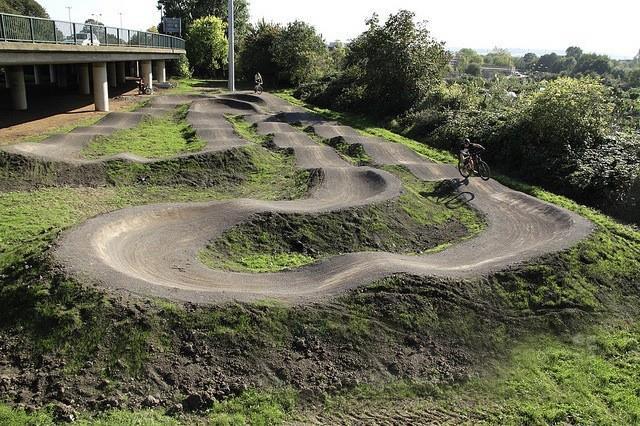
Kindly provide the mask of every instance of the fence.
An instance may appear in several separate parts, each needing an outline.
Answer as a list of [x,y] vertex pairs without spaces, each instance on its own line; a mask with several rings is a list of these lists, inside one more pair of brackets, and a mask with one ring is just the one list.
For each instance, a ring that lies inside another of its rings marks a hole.
[[96,25],[69,22],[0,13],[0,41],[13,41],[39,43],[72,44],[77,45],[150,47],[172,49],[184,49],[184,40],[177,37],[161,34]]

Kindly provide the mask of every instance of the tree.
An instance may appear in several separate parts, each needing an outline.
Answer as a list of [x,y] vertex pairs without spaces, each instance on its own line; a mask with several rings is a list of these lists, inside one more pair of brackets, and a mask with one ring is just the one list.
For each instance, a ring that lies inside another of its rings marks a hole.
[[[219,18],[226,22],[228,18],[228,0],[158,0],[158,8],[163,7],[165,16],[177,18],[181,18],[183,31],[188,29],[195,20],[202,17],[210,16],[214,16]],[[234,0],[234,25],[237,43],[239,48],[249,30],[249,12],[247,0]]]
[[290,84],[297,85],[320,77],[326,73],[330,67],[331,62],[327,48],[321,36],[317,34],[315,28],[301,21],[294,21],[286,26],[283,31],[279,32],[275,38],[271,51],[274,63],[278,66],[279,70],[278,80]]
[[549,54],[542,55],[537,62],[536,70],[543,72],[555,72],[552,70],[556,69],[559,60],[559,56],[553,52]]
[[518,60],[516,64],[517,68],[524,71],[529,71],[533,70],[536,66],[538,61],[538,56],[534,53],[526,53],[523,57]]
[[154,33],[158,33],[159,31],[158,32],[158,27],[156,26],[152,26],[150,27],[145,31],[147,32]]
[[589,77],[581,79],[562,77],[547,84],[544,91],[538,92],[532,97],[528,114],[531,128],[536,136],[537,144],[550,152],[554,152],[559,155],[552,157],[564,162],[568,157],[573,157],[584,151],[592,142],[602,139],[610,126],[613,109],[613,105],[610,100],[608,89],[598,81]]
[[425,98],[428,92],[441,82],[450,60],[450,55],[444,48],[444,44],[434,40],[424,23],[414,23],[414,13],[402,9],[396,14],[390,16],[384,25],[380,25],[377,14],[367,21],[368,29],[351,43],[349,52],[346,59],[347,68],[355,69],[351,73],[356,76],[356,84],[360,86],[364,95],[364,103],[373,114],[384,117],[403,113]]
[[189,28],[186,48],[189,61],[194,67],[198,75],[213,76],[217,70],[221,69],[223,65],[227,63],[228,46],[228,42],[225,35],[226,24],[221,19],[214,16],[207,16],[195,20]]
[[49,16],[43,7],[35,0],[0,0],[0,13],[5,13],[36,17],[45,18],[49,18]]
[[471,63],[465,68],[464,72],[467,74],[475,76],[480,76],[481,74],[481,68],[480,64],[476,63]]
[[513,65],[513,59],[509,51],[505,49],[495,48],[485,56],[485,63],[493,65],[500,67],[509,67]]
[[347,47],[340,41],[336,41],[329,46],[329,51],[332,62],[332,68],[338,70],[343,68],[345,64],[346,58],[348,51]]
[[240,52],[239,59],[239,67],[246,79],[253,81],[253,77],[256,72],[260,72],[266,84],[275,82],[280,72],[279,68],[273,57],[273,49],[277,39],[284,29],[281,25],[273,23],[268,23],[263,20],[254,25],[250,26],[244,45]]
[[463,48],[458,51],[455,56],[457,62],[456,67],[458,71],[465,70],[469,64],[482,64],[483,60],[482,56],[472,49],[468,48]]
[[582,56],[583,52],[581,48],[575,46],[571,46],[566,49],[566,56],[575,58],[577,60]]
[[591,53],[592,54],[585,54],[581,55],[576,65],[574,70],[574,74],[586,74],[595,73],[601,75],[605,74],[610,73],[612,68],[610,58],[605,55],[599,55]]

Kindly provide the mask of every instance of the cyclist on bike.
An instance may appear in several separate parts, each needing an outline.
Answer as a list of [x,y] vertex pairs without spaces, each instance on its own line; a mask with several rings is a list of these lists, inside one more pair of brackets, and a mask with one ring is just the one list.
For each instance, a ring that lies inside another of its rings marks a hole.
[[474,160],[478,154],[480,154],[486,150],[481,144],[472,143],[467,137],[462,141],[462,145],[459,153],[459,157],[462,162],[466,164],[470,161],[471,170],[476,170],[476,165]]
[[263,79],[260,73],[258,72],[257,72],[254,77],[255,84],[254,93],[257,93],[258,91],[258,87],[263,85]]

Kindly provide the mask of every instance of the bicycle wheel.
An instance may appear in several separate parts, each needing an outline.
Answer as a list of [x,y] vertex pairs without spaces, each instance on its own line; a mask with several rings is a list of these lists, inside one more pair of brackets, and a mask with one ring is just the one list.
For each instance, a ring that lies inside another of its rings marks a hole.
[[257,94],[260,95],[263,93],[263,89],[262,85],[258,85],[256,89]]
[[144,90],[144,93],[147,95],[151,95],[152,93],[152,89],[148,87],[147,86]]
[[481,160],[480,161],[478,165],[478,173],[482,179],[482,180],[486,181],[490,179],[490,169],[487,163]]
[[458,164],[458,168],[459,172],[464,179],[465,177],[465,179],[470,177],[472,172],[469,167],[467,162],[465,162],[461,160],[459,160]]

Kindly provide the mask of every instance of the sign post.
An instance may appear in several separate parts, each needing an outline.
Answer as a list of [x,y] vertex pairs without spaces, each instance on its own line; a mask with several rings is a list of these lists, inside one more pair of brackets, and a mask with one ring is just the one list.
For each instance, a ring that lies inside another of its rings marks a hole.
[[176,34],[181,36],[181,18],[170,18],[165,16],[163,19],[163,32],[166,34]]
[[228,53],[229,51],[228,64],[228,87],[231,92],[235,91],[235,75],[234,52],[234,4],[233,0],[228,0],[228,29],[229,33],[228,38],[229,46]]

